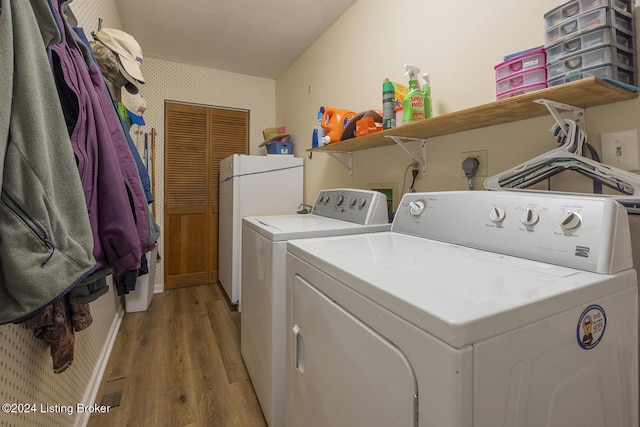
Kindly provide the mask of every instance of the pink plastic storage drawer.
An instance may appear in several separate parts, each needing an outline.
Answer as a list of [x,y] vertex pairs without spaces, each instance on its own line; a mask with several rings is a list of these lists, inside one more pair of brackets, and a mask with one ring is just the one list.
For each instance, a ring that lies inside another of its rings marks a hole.
[[546,83],[547,78],[546,71],[546,66],[541,66],[521,73],[513,74],[496,82],[496,92],[498,97],[504,93],[524,86],[528,86],[542,83]]
[[546,88],[547,86],[546,82],[542,83],[525,86],[508,91],[504,92],[497,96],[497,100],[502,100],[529,93]]
[[497,82],[513,74],[519,73],[533,69],[542,66],[546,65],[546,56],[544,48],[540,48],[526,53],[520,56],[510,59],[499,64],[494,67]]

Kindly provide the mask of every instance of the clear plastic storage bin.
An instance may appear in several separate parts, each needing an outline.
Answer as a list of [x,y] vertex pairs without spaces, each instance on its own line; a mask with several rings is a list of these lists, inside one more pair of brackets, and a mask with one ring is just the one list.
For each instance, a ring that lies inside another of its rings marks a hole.
[[539,84],[545,84],[547,79],[546,71],[546,67],[543,66],[527,71],[521,73],[513,74],[496,82],[496,92],[498,97],[504,93],[521,87]]
[[610,8],[600,8],[567,20],[558,25],[547,30],[545,34],[545,46],[551,46],[565,39],[576,36],[586,31],[608,26],[626,31],[633,34],[634,26],[633,17]]
[[590,49],[609,45],[633,51],[635,48],[634,38],[632,34],[610,27],[605,27],[594,31],[590,31],[581,35],[563,41],[546,49],[546,59],[548,64],[564,58],[570,55],[578,54]]
[[594,76],[598,78],[610,78],[621,82],[627,84],[635,86],[637,84],[636,75],[633,71],[617,66],[610,64],[607,65],[573,71],[563,75],[548,80],[548,87],[550,87],[577,80]]
[[629,15],[633,14],[635,6],[634,0],[572,0],[552,10],[544,15],[547,29],[551,28],[562,23],[562,22],[589,11],[598,8],[607,7]]
[[609,64],[620,66],[631,69],[635,69],[635,58],[633,53],[611,46],[594,49],[576,55],[572,55],[560,60],[547,65],[547,79],[553,79],[573,71]]

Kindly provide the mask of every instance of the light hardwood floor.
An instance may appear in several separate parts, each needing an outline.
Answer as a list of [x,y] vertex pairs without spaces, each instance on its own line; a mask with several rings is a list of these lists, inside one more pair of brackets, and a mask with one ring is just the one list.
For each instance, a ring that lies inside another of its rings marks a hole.
[[107,413],[91,416],[87,427],[122,426],[182,427],[233,426],[266,426],[264,419],[240,353],[240,314],[230,308],[218,284],[169,290],[161,294],[156,294],[147,312],[125,314],[110,357],[96,402],[100,405],[102,398],[117,396],[117,389],[122,390],[121,404]]

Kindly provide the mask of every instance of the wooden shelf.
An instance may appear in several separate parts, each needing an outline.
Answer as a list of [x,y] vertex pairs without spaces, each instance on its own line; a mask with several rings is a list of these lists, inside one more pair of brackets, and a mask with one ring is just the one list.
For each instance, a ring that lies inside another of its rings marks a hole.
[[533,101],[540,99],[547,99],[572,106],[584,108],[632,99],[638,97],[638,93],[594,77],[588,78],[541,90],[511,98],[482,105],[409,124],[400,126],[374,134],[347,140],[307,150],[314,152],[349,152],[391,145],[396,144],[389,136],[420,138],[427,138],[445,135],[542,116],[550,113],[545,105],[539,104]]

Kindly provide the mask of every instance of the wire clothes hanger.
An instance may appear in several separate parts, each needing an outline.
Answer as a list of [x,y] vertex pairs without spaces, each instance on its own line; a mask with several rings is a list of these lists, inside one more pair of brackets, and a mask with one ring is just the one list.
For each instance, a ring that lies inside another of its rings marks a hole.
[[640,176],[627,171],[606,165],[581,155],[586,145],[586,134],[579,128],[574,120],[564,119],[562,124],[557,122],[552,126],[551,131],[563,145],[557,148],[492,177],[488,178],[485,182],[485,187],[490,190],[513,190],[526,188],[567,170],[575,171],[591,179],[597,184],[601,184],[625,195],[635,197],[628,199],[621,197],[616,199],[623,203],[626,200],[635,204],[640,203]]

